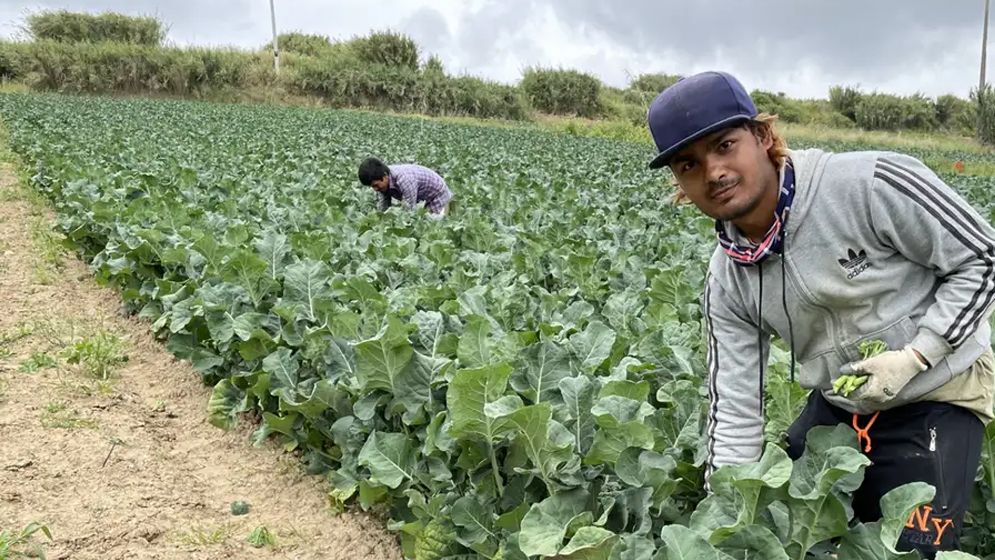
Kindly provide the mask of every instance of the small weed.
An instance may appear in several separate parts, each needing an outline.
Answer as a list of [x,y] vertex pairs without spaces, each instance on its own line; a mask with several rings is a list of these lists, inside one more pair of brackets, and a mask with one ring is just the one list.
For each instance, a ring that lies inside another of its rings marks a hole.
[[264,526],[259,526],[249,535],[248,540],[250,545],[256,548],[268,547],[273,548],[277,545],[275,536]]
[[0,188],[0,202],[12,202],[20,200],[21,198],[18,187],[15,185],[9,185],[3,188]]
[[234,530],[233,524],[225,524],[212,529],[208,527],[197,527],[185,532],[180,533],[178,538],[181,543],[193,546],[201,546],[221,544],[229,539]]
[[62,269],[65,250],[62,244],[62,237],[52,229],[47,220],[42,216],[38,216],[31,221],[30,232],[34,247],[35,259],[33,270],[35,280],[42,284],[49,284],[54,281],[58,273]]
[[76,411],[67,409],[66,403],[49,403],[46,407],[41,416],[41,425],[46,428],[71,429],[97,429],[98,423],[92,419],[81,418]]
[[35,373],[43,369],[51,369],[57,367],[58,363],[57,359],[44,352],[34,352],[29,358],[20,364],[19,369],[22,373]]
[[36,533],[42,532],[51,542],[52,535],[48,527],[38,523],[31,523],[15,533],[0,529],[0,560],[12,560],[22,558],[44,558],[44,554],[39,544],[33,542]]
[[24,323],[19,323],[15,328],[0,332],[0,346],[8,345],[34,334],[34,326]]
[[112,333],[105,331],[100,331],[95,334],[77,341],[63,351],[62,355],[69,364],[78,365],[83,373],[88,376],[103,381],[108,380],[111,374],[122,364],[128,361],[128,357],[124,350],[124,345],[120,338]]
[[0,359],[8,358],[13,355],[13,344],[18,341],[29,336],[33,333],[33,328],[26,324],[22,323],[11,329],[0,332]]

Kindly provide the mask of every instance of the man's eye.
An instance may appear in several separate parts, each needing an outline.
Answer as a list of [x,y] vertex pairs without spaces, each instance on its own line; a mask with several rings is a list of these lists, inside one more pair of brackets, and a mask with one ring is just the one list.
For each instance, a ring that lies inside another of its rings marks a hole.
[[722,151],[726,151],[730,149],[732,146],[734,142],[733,140],[726,140],[719,145],[719,149]]

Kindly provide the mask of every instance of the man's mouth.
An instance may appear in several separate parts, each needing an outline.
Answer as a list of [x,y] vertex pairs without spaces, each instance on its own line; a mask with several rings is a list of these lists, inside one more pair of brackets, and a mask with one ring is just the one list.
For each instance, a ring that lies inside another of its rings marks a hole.
[[712,199],[717,202],[724,202],[731,198],[740,182],[739,180],[712,191],[711,196]]

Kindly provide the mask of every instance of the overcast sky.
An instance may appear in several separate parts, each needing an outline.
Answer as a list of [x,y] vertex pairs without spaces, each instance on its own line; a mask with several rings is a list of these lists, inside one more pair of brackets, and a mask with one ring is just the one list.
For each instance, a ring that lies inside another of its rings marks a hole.
[[[450,72],[471,74],[507,82],[517,82],[523,68],[531,65],[572,67],[595,74],[608,84],[624,87],[632,75],[647,72],[686,74],[709,69],[722,69],[736,74],[748,88],[781,91],[795,97],[825,97],[833,84],[860,85],[863,89],[908,94],[919,91],[929,95],[952,93],[965,97],[978,83],[984,0],[614,0],[276,0],[277,24],[281,31],[298,30],[343,39],[375,29],[391,28],[412,35],[425,53],[438,54]],[[157,15],[169,25],[169,40],[176,44],[258,46],[270,40],[269,0],[0,0],[0,36],[15,36],[26,13],[47,8]]]

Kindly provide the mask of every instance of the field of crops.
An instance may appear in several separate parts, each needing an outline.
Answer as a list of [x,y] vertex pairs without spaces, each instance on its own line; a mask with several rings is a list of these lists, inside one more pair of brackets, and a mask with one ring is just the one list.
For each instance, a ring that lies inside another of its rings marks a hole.
[[[907,486],[886,497],[886,521],[864,525],[852,521],[848,493],[858,486],[867,463],[848,427],[814,434],[804,457],[793,465],[777,444],[806,395],[785,380],[786,354],[775,348],[767,402],[769,445],[761,463],[718,471],[708,498],[702,487],[703,352],[698,295],[712,245],[710,221],[668,203],[669,178],[647,172],[648,146],[509,129],[463,126],[415,119],[302,109],[7,94],[0,96],[0,115],[32,185],[50,198],[66,241],[92,263],[98,279],[118,287],[129,309],[147,320],[173,353],[192,362],[215,391],[207,406],[212,422],[224,428],[250,417],[260,421],[255,439],[277,438],[305,461],[310,472],[328,477],[333,505],[386,511],[408,557],[422,560],[449,558],[668,559],[797,559],[834,553],[842,560],[900,558],[891,548],[912,507],[930,499],[930,487]],[[399,210],[376,214],[373,193],[355,180],[356,164],[365,155],[424,163],[441,171],[458,197],[457,212],[441,222]],[[965,549],[981,556],[995,554],[995,429],[989,429],[977,493],[964,533]],[[995,180],[938,170],[990,217]],[[991,165],[995,156],[939,154],[946,157]]]

